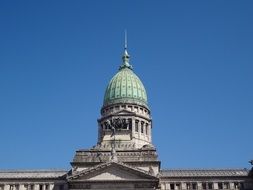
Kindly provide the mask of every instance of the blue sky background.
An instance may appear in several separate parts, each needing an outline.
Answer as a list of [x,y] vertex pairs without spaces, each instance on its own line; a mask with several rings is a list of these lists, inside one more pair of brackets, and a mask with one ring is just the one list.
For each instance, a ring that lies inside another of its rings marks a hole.
[[250,168],[248,161],[253,158],[253,86],[253,1],[140,1],[8,1],[0,1],[0,169],[14,169],[59,168],[68,169],[76,149],[93,147],[97,140],[97,123],[106,85],[116,72],[121,62],[124,39],[124,29],[128,30],[129,54],[136,73],[142,80],[146,88],[153,119],[153,141],[157,148],[163,168],[233,168],[242,167]]

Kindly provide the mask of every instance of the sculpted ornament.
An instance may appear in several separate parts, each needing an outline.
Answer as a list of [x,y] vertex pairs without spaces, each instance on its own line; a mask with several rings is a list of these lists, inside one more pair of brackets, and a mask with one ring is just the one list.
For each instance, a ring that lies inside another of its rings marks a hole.
[[106,123],[107,128],[109,128],[112,132],[111,137],[113,137],[113,140],[111,154],[111,160],[116,161],[117,161],[116,148],[116,142],[115,135],[117,130],[121,130],[122,129],[127,128],[127,127],[129,124],[126,119],[119,118],[115,118],[117,119],[107,120]]

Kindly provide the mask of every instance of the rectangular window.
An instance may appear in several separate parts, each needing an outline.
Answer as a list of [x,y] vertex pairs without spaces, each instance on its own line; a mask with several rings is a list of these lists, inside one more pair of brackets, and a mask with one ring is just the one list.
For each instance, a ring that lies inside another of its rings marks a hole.
[[223,189],[223,187],[222,183],[218,183],[218,189]]
[[235,189],[239,189],[239,184],[240,183],[236,182],[235,181],[234,186]]
[[128,126],[129,130],[132,130],[132,119],[128,119]]
[[60,185],[59,190],[64,190],[64,185]]
[[227,182],[226,181],[223,185],[223,189],[229,189],[229,183]]
[[148,123],[146,123],[146,129],[145,132],[146,130],[146,135],[148,135]]
[[135,122],[135,132],[138,132],[138,125],[139,121],[137,119]]
[[208,183],[208,189],[213,189],[213,184],[212,183]]
[[206,190],[205,189],[207,188],[207,184],[206,183],[202,183],[202,189]]
[[31,184],[30,186],[30,190],[34,190],[34,184]]
[[173,190],[175,189],[175,185],[174,184],[170,184],[170,189]]
[[127,129],[128,126],[126,122],[126,119],[121,120],[123,121],[123,124],[122,129]]
[[141,133],[144,133],[144,122],[141,122]]
[[180,183],[176,183],[175,185],[175,189],[178,190],[182,189],[180,187]]
[[192,188],[193,190],[197,189],[197,184],[196,183],[192,183]]

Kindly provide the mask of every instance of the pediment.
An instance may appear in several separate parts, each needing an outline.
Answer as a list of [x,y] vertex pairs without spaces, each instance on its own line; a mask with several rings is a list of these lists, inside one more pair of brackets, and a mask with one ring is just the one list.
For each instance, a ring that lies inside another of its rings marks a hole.
[[69,177],[69,180],[74,181],[124,181],[136,181],[157,180],[156,176],[151,175],[144,171],[134,168],[128,166],[124,164],[115,162],[107,162],[109,163],[104,163],[89,169],[85,170],[82,171]]

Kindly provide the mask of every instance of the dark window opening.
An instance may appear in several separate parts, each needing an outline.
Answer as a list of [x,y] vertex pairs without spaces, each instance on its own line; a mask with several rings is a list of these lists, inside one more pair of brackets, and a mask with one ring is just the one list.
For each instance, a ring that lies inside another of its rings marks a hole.
[[141,122],[141,133],[144,133],[144,122]]
[[146,123],[146,129],[145,132],[146,130],[146,135],[148,135],[148,123]]
[[206,183],[202,183],[202,189],[206,189],[207,188],[207,184]]
[[213,184],[212,183],[208,183],[208,189],[213,189]]
[[197,189],[197,184],[196,183],[192,183],[192,189]]
[[218,189],[223,189],[223,187],[222,183],[218,183]]
[[138,132],[138,125],[139,121],[137,119],[135,122],[135,131]]
[[239,185],[240,189],[244,189],[244,184],[242,183],[240,183],[240,187]]
[[132,130],[132,119],[128,119],[128,126],[129,130]]
[[229,189],[229,182],[228,184],[227,182],[223,184],[223,189]]

